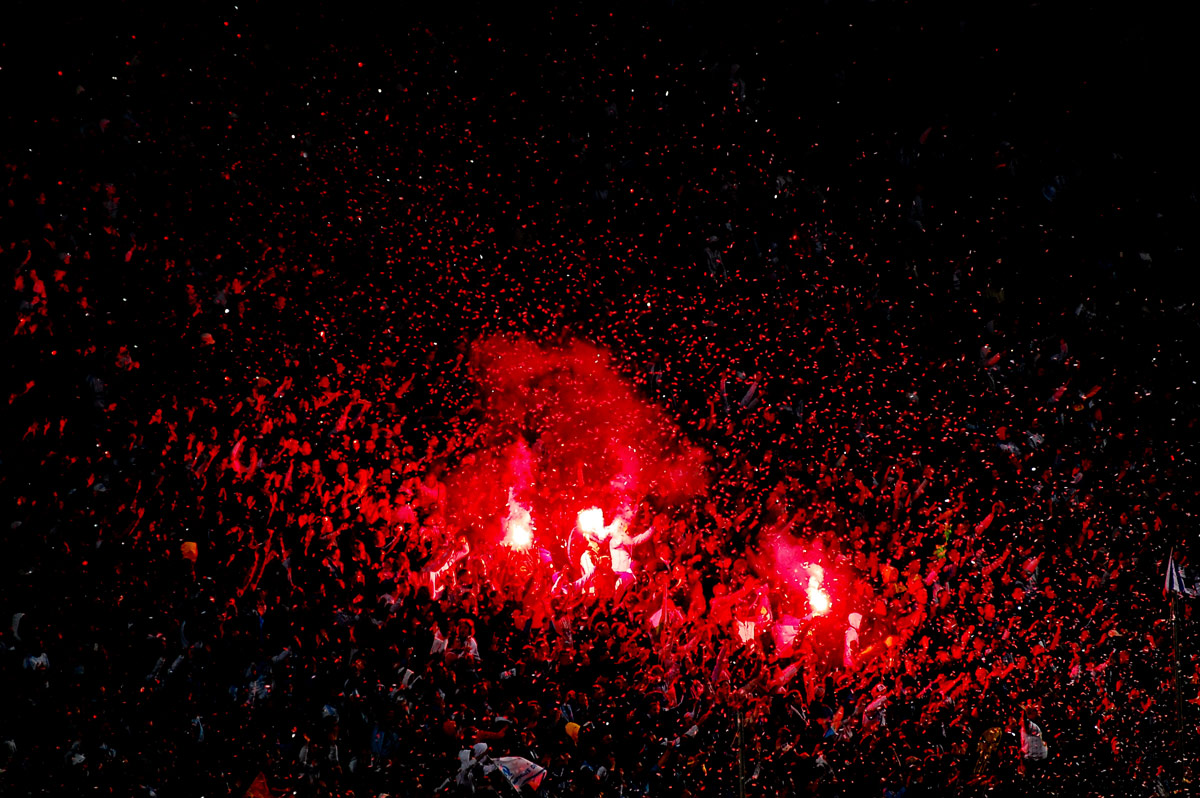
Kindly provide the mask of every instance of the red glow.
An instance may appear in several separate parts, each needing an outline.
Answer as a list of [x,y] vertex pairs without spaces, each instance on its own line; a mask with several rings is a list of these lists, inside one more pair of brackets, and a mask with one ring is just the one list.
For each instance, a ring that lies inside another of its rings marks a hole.
[[607,351],[589,344],[541,345],[525,338],[500,336],[476,341],[470,355],[470,374],[479,389],[480,421],[473,446],[451,473],[447,486],[447,523],[451,531],[462,534],[482,533],[515,549],[535,533],[543,546],[564,546],[576,530],[596,544],[614,538],[622,545],[622,535],[638,507],[647,500],[662,508],[684,502],[701,492],[706,484],[706,454],[688,441],[656,404],[646,399],[616,370]]
[[759,567],[793,590],[805,592],[811,616],[818,617],[828,613],[832,605],[831,597],[825,588],[826,571],[818,562],[821,558],[821,552],[815,547],[808,547],[784,535],[775,534],[766,536],[764,550],[768,553]]

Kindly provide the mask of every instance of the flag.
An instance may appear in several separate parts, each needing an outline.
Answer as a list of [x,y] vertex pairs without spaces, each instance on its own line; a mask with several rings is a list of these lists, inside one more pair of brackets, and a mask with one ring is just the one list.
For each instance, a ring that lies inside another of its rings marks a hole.
[[532,790],[537,791],[546,772],[544,768],[526,759],[519,757],[500,757],[493,760],[506,778],[517,790],[528,784]]
[[1195,584],[1190,583],[1183,569],[1176,565],[1172,552],[1168,559],[1166,578],[1164,588],[1164,596],[1173,592],[1193,597],[1197,595],[1197,588]]
[[776,650],[782,652],[791,648],[800,631],[800,620],[791,615],[782,615],[772,628]]
[[759,588],[756,604],[757,616],[756,620],[764,626],[768,626],[773,622],[774,617],[768,593],[767,587],[764,585]]
[[270,790],[264,773],[260,772],[253,781],[244,794],[244,798],[274,798]]
[[651,615],[649,619],[649,624],[653,629],[657,629],[664,632],[671,625],[683,622],[683,615],[674,604],[670,597],[669,593],[665,593],[663,599],[660,609]]

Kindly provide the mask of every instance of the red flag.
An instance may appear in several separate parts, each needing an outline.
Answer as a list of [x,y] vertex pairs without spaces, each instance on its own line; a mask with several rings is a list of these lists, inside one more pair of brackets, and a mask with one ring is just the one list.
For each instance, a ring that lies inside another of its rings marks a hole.
[[244,794],[244,798],[273,798],[273,795],[269,787],[264,773],[259,772]]

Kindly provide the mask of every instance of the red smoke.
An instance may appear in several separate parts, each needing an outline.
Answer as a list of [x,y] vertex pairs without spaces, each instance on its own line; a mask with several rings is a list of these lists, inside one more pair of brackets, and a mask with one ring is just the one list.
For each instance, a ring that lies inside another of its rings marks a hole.
[[706,454],[688,441],[659,407],[645,398],[615,369],[607,352],[590,344],[541,345],[521,337],[498,336],[477,340],[471,350],[470,374],[479,391],[479,419],[474,446],[452,471],[447,487],[448,522],[455,530],[513,543],[511,520],[524,517],[514,506],[528,510],[538,546],[560,548],[583,509],[600,508],[605,519],[632,519],[645,501],[657,510],[667,509],[700,493],[706,485]]
[[813,616],[821,616],[828,612],[831,606],[831,600],[826,588],[826,572],[820,561],[822,557],[821,552],[814,547],[808,547],[785,534],[776,532],[763,535],[758,548],[764,553],[760,556],[759,568],[765,573],[794,591],[803,592],[810,612]]

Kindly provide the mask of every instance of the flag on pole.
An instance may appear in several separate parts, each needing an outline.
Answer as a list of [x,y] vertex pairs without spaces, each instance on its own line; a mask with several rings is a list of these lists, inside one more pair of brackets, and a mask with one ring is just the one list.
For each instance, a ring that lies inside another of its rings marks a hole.
[[529,760],[519,757],[500,757],[493,760],[507,780],[518,790],[527,784],[534,792],[538,789],[546,773],[545,769]]
[[1195,584],[1190,583],[1184,570],[1175,564],[1172,551],[1168,559],[1164,591],[1164,596],[1173,592],[1193,597],[1197,595],[1197,588]]
[[764,628],[768,627],[774,620],[774,616],[767,588],[765,584],[759,588],[756,606],[758,616],[755,620]]

